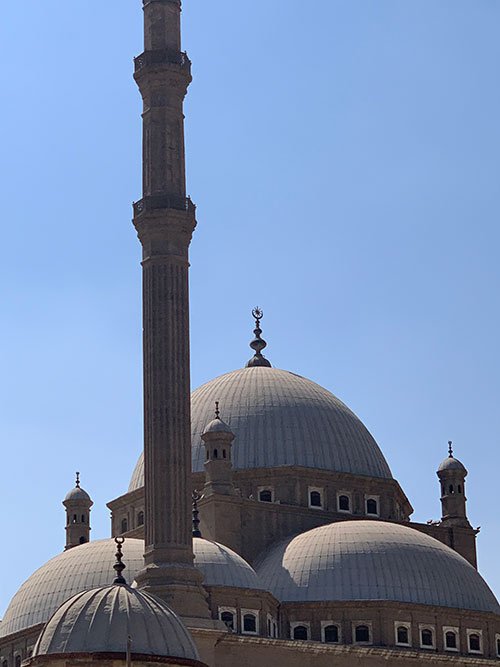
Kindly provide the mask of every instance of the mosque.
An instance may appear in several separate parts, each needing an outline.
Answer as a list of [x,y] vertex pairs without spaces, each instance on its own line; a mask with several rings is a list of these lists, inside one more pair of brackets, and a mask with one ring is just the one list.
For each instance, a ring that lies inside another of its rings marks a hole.
[[466,468],[454,455],[452,444],[437,471],[443,518],[424,525],[410,521],[413,509],[375,440],[356,415],[329,391],[291,371],[275,369],[265,354],[261,310],[254,309],[255,326],[249,361],[189,393],[188,249],[196,223],[196,206],[186,197],[183,117],[183,102],[191,77],[191,62],[181,48],[180,0],[144,0],[145,51],[135,59],[135,78],[143,99],[143,197],[134,204],[134,223],[143,251],[144,400],[144,450],[125,493],[107,504],[112,513],[111,539],[90,541],[92,497],[83,489],[79,477],[63,501],[66,512],[66,549],[31,575],[14,596],[0,625],[0,667],[74,667],[166,664],[197,667],[286,667],[452,665],[460,667],[500,664],[500,606],[477,570],[475,533],[466,514]]

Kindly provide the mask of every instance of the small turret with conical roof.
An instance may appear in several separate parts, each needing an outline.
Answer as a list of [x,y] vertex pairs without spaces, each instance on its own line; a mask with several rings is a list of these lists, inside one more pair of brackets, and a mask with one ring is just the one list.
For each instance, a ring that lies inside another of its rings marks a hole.
[[441,489],[442,523],[457,526],[470,527],[466,512],[465,479],[468,473],[466,467],[453,455],[453,444],[450,440],[448,443],[448,457],[442,461],[437,471],[440,482]]
[[75,487],[68,492],[63,502],[66,509],[66,543],[65,550],[89,542],[90,538],[90,511],[93,504],[89,494],[80,486],[80,473],[76,472],[76,478]]
[[206,460],[204,465],[206,476],[204,495],[208,495],[215,493],[226,495],[233,495],[235,492],[232,479],[232,444],[235,436],[228,425],[220,418],[219,402],[215,402],[215,417],[205,428],[201,437],[205,445],[206,453]]

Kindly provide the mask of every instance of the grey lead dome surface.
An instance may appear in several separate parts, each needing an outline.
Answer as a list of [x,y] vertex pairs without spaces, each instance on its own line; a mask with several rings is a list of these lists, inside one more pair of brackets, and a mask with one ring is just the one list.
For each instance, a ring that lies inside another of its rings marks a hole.
[[500,607],[494,595],[475,568],[456,552],[433,538],[409,527],[385,522],[360,520],[339,522],[311,530],[277,546],[254,567],[265,587],[283,602],[299,602],[384,600],[405,603],[430,605],[489,612],[500,613]]
[[[50,560],[31,575],[11,600],[0,627],[0,638],[41,623],[45,623],[60,606],[75,594],[99,587],[107,586],[116,576],[114,569],[116,545],[113,539],[105,539],[84,544],[64,552]],[[230,549],[215,542],[196,537],[193,541],[195,557],[194,565],[202,571],[206,585],[216,587],[220,586],[246,588],[256,590],[264,590],[264,586],[251,566],[242,558]],[[144,540],[127,538],[123,546],[125,567],[124,576],[131,585],[136,575],[144,567]]]
[[57,654],[90,653],[126,653],[129,634],[132,640],[131,649],[132,653],[165,657],[180,658],[197,661],[198,655],[194,642],[182,622],[164,602],[147,593],[133,589],[126,585],[121,584],[97,588],[79,593],[68,600],[55,612],[42,632],[34,649],[34,656]]
[[[203,385],[192,393],[192,454],[194,471],[203,471],[205,458],[204,447],[201,436],[207,424],[213,417],[215,401],[219,401],[221,416],[235,435],[232,453],[234,467],[238,469],[278,467],[292,465],[343,472],[380,478],[392,478],[390,469],[377,443],[357,416],[343,403],[331,393],[314,382],[293,373],[273,368],[253,367],[237,370],[221,376]],[[143,459],[141,455],[131,479],[129,492],[144,485]]]
[[[31,575],[11,600],[0,626],[0,638],[41,623],[45,623],[63,603],[77,593],[94,588],[108,585],[116,576],[113,569],[116,547],[113,539],[105,539],[84,544],[64,552],[51,559]],[[124,548],[124,558],[126,565],[124,575],[130,584],[144,565],[144,541],[137,539],[127,539]]]

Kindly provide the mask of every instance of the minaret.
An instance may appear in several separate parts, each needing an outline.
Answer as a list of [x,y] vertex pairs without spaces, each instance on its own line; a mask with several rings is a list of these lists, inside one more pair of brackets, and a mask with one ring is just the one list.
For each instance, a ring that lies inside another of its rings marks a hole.
[[444,525],[455,526],[470,527],[466,512],[465,479],[468,473],[465,467],[459,460],[454,457],[452,442],[448,441],[448,456],[440,465],[437,472],[438,477],[440,481],[441,493],[442,517],[441,523]]
[[190,616],[208,616],[205,594],[200,584],[202,576],[194,567],[191,528],[190,474],[191,470],[188,249],[196,223],[194,204],[186,197],[183,102],[191,77],[191,64],[186,54],[181,51],[181,0],[143,0],[145,52],[135,59],[135,78],[143,99],[143,198],[134,204],[134,224],[143,249],[144,462],[145,474],[145,570],[137,577],[138,584],[164,598],[179,613]]
[[63,504],[66,509],[66,542],[65,551],[90,541],[90,512],[93,502],[88,494],[80,485],[80,473],[77,471],[75,487],[66,495]]

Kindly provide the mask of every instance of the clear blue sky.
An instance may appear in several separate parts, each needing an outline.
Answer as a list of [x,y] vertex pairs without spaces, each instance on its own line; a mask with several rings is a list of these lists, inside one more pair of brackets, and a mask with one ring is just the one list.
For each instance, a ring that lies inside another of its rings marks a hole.
[[[192,246],[192,386],[243,365],[250,353],[251,308],[258,303],[265,309],[264,331],[272,364],[309,377],[333,391],[360,416],[379,442],[394,472],[415,507],[415,520],[438,518],[440,510],[436,471],[450,437],[469,472],[468,494],[470,522],[483,527],[478,541],[480,569],[498,595],[500,528],[496,490],[500,462],[498,262],[500,195],[500,95],[498,83],[500,4],[495,0],[271,0],[264,2],[184,0],[184,36],[195,74],[186,105],[189,190],[198,207],[199,224]],[[93,538],[109,536],[107,501],[125,492],[142,443],[140,249],[131,222],[131,201],[140,197],[140,98],[131,77],[133,56],[141,51],[142,14],[139,0],[76,1],[29,0],[1,4],[0,37],[4,55],[0,72],[3,101],[0,109],[3,240],[0,268],[2,286],[0,411],[2,535],[0,614],[22,581],[65,544],[62,501],[77,468],[94,499]]]

